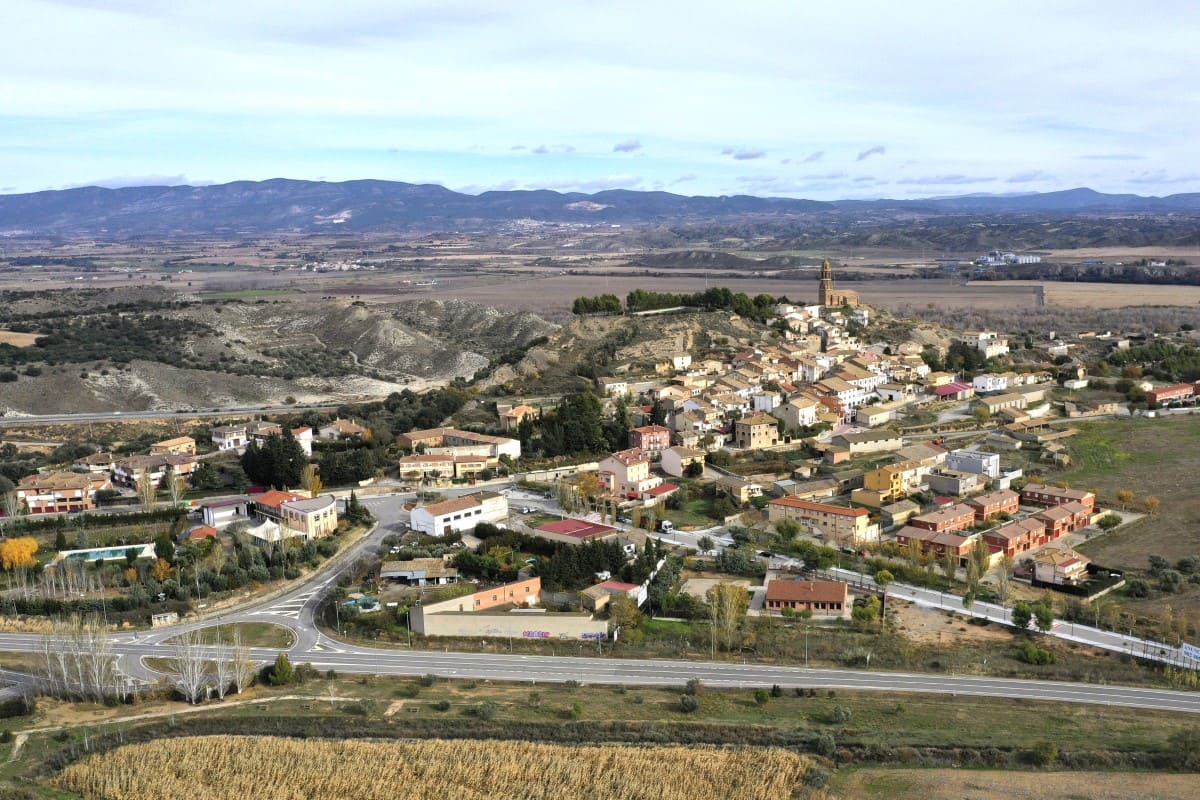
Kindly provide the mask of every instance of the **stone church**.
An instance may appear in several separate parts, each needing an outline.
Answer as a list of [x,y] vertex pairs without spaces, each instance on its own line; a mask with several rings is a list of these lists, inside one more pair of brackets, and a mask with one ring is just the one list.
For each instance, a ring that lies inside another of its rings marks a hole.
[[832,268],[827,258],[822,264],[820,276],[818,302],[820,306],[851,307],[859,307],[859,293],[849,290],[835,291],[833,283]]

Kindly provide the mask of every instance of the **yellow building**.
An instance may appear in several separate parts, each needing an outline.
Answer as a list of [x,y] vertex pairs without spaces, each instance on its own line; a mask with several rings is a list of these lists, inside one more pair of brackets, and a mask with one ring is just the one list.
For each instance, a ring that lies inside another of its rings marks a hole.
[[778,421],[767,413],[758,413],[737,421],[735,425],[735,446],[741,449],[756,449],[773,446],[779,443]]

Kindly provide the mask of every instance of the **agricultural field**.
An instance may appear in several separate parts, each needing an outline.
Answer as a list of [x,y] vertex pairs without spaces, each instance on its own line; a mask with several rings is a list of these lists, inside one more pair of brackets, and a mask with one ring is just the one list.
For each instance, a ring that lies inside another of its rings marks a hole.
[[1040,286],[1044,288],[1046,305],[1088,309],[1107,308],[1119,308],[1131,306],[1194,306],[1200,302],[1200,286],[1137,284],[1097,283],[1062,281],[996,281],[991,284],[1015,291],[1022,287],[1034,288]]
[[[1093,560],[1109,566],[1144,570],[1150,555],[1161,555],[1173,564],[1179,559],[1200,552],[1200,496],[1196,492],[1196,476],[1200,470],[1200,417],[1190,415],[1158,419],[1136,419],[1090,423],[1080,426],[1080,434],[1070,441],[1073,467],[1056,477],[1074,487],[1095,490],[1102,504],[1115,505],[1117,491],[1124,488],[1136,495],[1130,506],[1140,510],[1143,499],[1149,495],[1159,499],[1157,512],[1078,547]],[[1166,601],[1176,610],[1200,611],[1200,586],[1184,583],[1181,591],[1165,600],[1160,596],[1129,603],[1129,608],[1156,617]]]
[[867,768],[841,773],[830,783],[830,797],[860,800],[1035,800],[1190,800],[1196,796],[1197,779],[1196,775],[1173,775],[1138,773],[1054,772],[1022,772],[989,770],[927,769],[885,769]]
[[809,759],[781,749],[586,746],[578,747],[517,742],[432,740],[411,742],[322,741],[269,737],[213,736],[172,739],[123,747],[66,767],[54,783],[89,800],[130,800],[151,797],[185,796],[197,799],[240,797],[279,800],[303,797],[397,800],[448,796],[468,800],[503,797],[555,800],[562,798],[604,797],[610,800],[698,800],[732,796],[749,800],[771,800],[792,795],[810,765]]

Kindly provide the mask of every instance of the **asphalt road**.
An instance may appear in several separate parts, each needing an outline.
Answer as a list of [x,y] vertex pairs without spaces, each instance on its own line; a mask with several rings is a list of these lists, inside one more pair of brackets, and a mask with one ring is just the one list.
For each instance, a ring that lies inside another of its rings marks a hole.
[[264,413],[271,414],[298,413],[333,409],[353,401],[341,403],[302,405],[249,406],[214,410],[178,410],[124,411],[48,415],[0,416],[0,428],[57,424],[76,424],[163,419],[179,417],[202,418],[241,416]]
[[[445,677],[530,683],[575,680],[583,683],[661,686],[682,685],[692,677],[716,688],[794,687],[998,697],[1130,707],[1200,714],[1200,693],[1104,685],[959,676],[820,669],[759,664],[589,657],[594,648],[602,653],[609,644],[562,641],[560,654],[541,656],[445,652],[370,647],[329,638],[318,630],[313,617],[324,593],[355,560],[376,549],[386,535],[400,530],[407,517],[401,506],[407,496],[372,497],[364,500],[381,522],[306,581],[282,593],[217,616],[146,632],[112,634],[112,647],[124,672],[137,680],[151,681],[161,677],[145,665],[146,658],[170,658],[174,651],[168,640],[188,630],[233,622],[270,622],[292,629],[297,639],[288,652],[293,663],[311,663],[316,669],[358,674],[413,676],[433,673]],[[42,638],[35,634],[0,634],[0,651],[37,652]],[[250,656],[262,665],[275,659],[278,650],[254,647]],[[3,676],[20,683],[20,674]]]

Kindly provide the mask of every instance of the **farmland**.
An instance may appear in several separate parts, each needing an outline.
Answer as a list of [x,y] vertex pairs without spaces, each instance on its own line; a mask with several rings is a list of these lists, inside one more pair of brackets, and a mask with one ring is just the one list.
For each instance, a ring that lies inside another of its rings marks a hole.
[[1195,796],[1197,776],[1132,773],[1045,772],[1027,773],[1008,771],[931,769],[927,770],[895,769],[863,769],[844,773],[832,781],[833,796],[869,800],[962,800],[966,798],[987,798],[991,800],[1075,800],[1086,797],[1090,800],[1189,800]]
[[[1158,512],[1080,546],[1080,550],[1101,564],[1145,570],[1149,555],[1160,555],[1172,562],[1200,551],[1200,498],[1195,493],[1196,477],[1200,462],[1200,419],[1194,415],[1161,419],[1138,419],[1092,423],[1081,427],[1081,433],[1072,441],[1072,454],[1075,466],[1058,477],[1076,487],[1096,490],[1102,503],[1115,504],[1118,489],[1126,489],[1136,494],[1132,504],[1136,508],[1145,496],[1155,496],[1161,501]],[[1176,611],[1200,609],[1200,587],[1185,583],[1182,591],[1168,600]],[[1164,601],[1161,596],[1128,604],[1131,609],[1156,617]]]
[[268,737],[214,736],[172,739],[124,747],[67,767],[55,783],[90,800],[129,800],[148,797],[184,796],[199,799],[253,796],[265,800],[306,797],[402,800],[448,795],[466,800],[511,796],[527,799],[600,796],[614,800],[701,800],[731,796],[756,800],[790,796],[810,764],[807,758],[779,749],[584,746],[578,747],[517,742],[428,740],[415,742],[318,741]]

